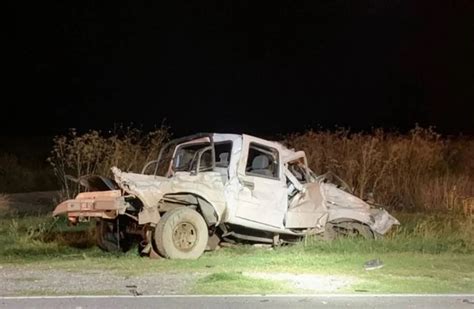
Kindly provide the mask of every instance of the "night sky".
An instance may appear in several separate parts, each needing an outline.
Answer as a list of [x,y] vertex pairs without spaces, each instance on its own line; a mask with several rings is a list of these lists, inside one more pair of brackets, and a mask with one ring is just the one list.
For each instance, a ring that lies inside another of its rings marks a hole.
[[14,32],[7,36],[7,88],[3,95],[0,128],[3,135],[57,135],[72,127],[82,130],[111,128],[118,123],[131,124],[148,129],[165,124],[178,136],[202,131],[245,132],[258,135],[278,134],[317,128],[349,127],[356,131],[379,127],[404,131],[418,123],[423,126],[434,125],[439,132],[449,134],[474,134],[474,1],[418,1],[414,0],[328,1],[303,1],[204,2],[152,1],[145,3],[131,0],[127,6],[118,1],[105,4],[100,1],[16,2]]

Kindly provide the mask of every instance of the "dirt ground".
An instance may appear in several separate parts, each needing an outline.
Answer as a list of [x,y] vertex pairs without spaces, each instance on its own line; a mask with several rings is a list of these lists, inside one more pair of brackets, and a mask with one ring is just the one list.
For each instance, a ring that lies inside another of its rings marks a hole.
[[[0,296],[51,295],[176,295],[189,294],[198,280],[210,274],[207,273],[191,272],[185,273],[181,272],[177,273],[167,272],[151,273],[147,275],[122,275],[106,270],[87,270],[67,269],[39,268],[32,265],[2,265],[0,269]],[[301,274],[246,272],[242,274],[247,277],[286,283],[297,291],[307,293],[336,292],[354,283],[356,278],[344,276],[336,276]]]
[[90,270],[92,271],[84,270],[79,271],[72,269],[38,269],[32,266],[12,266],[4,265],[0,267],[0,296],[29,295],[82,295],[86,294],[91,295],[111,294],[118,295],[136,295],[185,294],[196,280],[204,276],[196,273],[165,273],[151,274],[144,276],[138,276],[120,275],[106,271]]

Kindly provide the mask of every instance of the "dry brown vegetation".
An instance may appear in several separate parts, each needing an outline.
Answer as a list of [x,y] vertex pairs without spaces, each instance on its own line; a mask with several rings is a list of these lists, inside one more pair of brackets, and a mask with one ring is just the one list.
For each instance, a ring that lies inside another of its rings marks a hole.
[[[354,190],[355,194],[365,199],[370,198],[394,211],[447,211],[468,215],[472,211],[474,198],[474,140],[465,138],[444,138],[432,130],[416,127],[407,134],[389,133],[379,129],[369,133],[355,133],[342,129],[335,132],[323,131],[311,131],[301,134],[292,134],[285,137],[284,143],[292,148],[305,150],[310,166],[318,175],[331,171],[340,177]],[[134,129],[126,129],[120,134],[105,135],[97,131],[91,131],[81,135],[72,129],[69,135],[55,137],[53,150],[49,159],[65,193],[69,197],[75,194],[79,189],[78,185],[71,186],[71,182],[67,180],[66,175],[70,175],[75,178],[88,174],[110,176],[112,166],[117,166],[123,170],[139,172],[146,162],[155,159],[162,143],[170,137],[165,127],[149,133]]]
[[451,211],[468,215],[473,207],[474,185],[474,140],[456,138],[458,139],[443,138],[431,129],[425,129],[417,127],[406,134],[392,133],[376,130],[368,134],[350,132],[342,129],[336,132],[320,132],[310,131],[303,134],[296,134],[286,137],[286,143],[291,147],[305,150],[311,168],[318,174],[330,171],[335,173],[351,186],[356,194],[363,198],[368,198],[372,195],[376,202],[387,206],[394,210],[407,211],[430,211],[434,210]]
[[48,160],[52,166],[55,174],[59,180],[61,189],[65,197],[73,197],[80,189],[79,184],[71,182],[66,175],[69,175],[76,179],[82,176],[92,174],[104,176],[111,176],[111,167],[116,166],[126,171],[140,172],[145,163],[156,158],[158,152],[164,141],[168,139],[168,132],[166,128],[161,128],[151,132],[145,133],[137,129],[130,128],[126,128],[114,134],[107,134],[94,130],[88,132],[84,134],[78,134],[73,128],[68,135],[54,137],[53,149]]

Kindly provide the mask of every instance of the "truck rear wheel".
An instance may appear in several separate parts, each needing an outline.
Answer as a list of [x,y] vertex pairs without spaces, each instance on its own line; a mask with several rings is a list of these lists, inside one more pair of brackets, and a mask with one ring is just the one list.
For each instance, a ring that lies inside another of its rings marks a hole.
[[196,259],[200,257],[205,250],[208,240],[208,230],[207,225],[202,216],[196,211],[190,208],[185,207],[181,207],[169,211],[160,219],[155,229],[154,238],[154,242],[159,254],[167,258],[174,259]]

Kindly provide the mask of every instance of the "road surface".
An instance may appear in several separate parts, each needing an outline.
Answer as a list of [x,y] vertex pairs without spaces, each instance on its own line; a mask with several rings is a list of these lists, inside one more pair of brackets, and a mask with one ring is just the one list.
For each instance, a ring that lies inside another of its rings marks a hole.
[[249,296],[178,296],[174,295],[164,296],[86,296],[4,297],[0,297],[0,308],[91,308],[186,308],[273,308],[365,308],[469,308],[474,309],[474,294],[424,295],[404,295],[400,294],[388,295],[304,295],[292,296],[288,295],[258,296],[253,295]]

